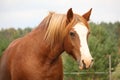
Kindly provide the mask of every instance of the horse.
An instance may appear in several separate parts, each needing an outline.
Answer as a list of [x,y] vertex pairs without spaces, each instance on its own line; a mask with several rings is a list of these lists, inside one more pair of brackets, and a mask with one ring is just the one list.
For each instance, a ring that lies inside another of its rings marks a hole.
[[0,70],[0,80],[63,80],[63,66],[62,61],[61,54],[65,51],[75,59],[78,63],[78,68],[83,69],[87,69],[91,67],[93,62],[93,59],[90,53],[87,42],[89,34],[90,34],[90,28],[88,22],[91,14],[92,8],[87,12],[85,14],[81,15],[74,13],[73,12],[72,8],[69,8],[66,14],[63,14],[52,12],[49,13],[38,26],[29,33],[22,37],[17,39],[10,43],[10,44],[6,49],[3,54],[1,59]]

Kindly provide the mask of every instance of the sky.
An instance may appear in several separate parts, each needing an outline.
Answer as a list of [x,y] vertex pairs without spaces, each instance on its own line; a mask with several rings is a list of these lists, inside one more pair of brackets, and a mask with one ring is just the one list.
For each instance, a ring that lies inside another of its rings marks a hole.
[[69,8],[72,8],[74,13],[76,13],[82,15],[86,12],[91,8],[93,8],[92,12],[91,17],[90,16],[91,21],[98,23],[103,22],[101,21],[107,22],[111,22],[120,21],[120,0],[0,0],[0,29],[3,28],[12,28],[10,27],[17,28],[22,28],[31,27],[33,28],[37,26],[44,18],[44,17],[48,15],[49,11],[52,11],[58,13],[62,13],[66,14]]

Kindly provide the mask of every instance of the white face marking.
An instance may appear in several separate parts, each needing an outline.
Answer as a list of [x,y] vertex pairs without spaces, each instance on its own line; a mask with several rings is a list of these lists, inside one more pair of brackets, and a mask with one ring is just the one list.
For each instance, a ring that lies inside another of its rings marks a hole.
[[92,58],[88,47],[87,40],[88,28],[82,23],[78,23],[73,27],[77,34],[78,34],[80,42],[80,48],[81,56],[81,60],[87,60],[88,63]]

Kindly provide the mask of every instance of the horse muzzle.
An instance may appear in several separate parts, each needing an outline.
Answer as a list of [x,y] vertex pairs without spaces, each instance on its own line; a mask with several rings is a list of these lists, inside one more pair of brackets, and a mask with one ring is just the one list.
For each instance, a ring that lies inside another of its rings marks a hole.
[[92,67],[94,60],[93,59],[87,60],[89,59],[85,60],[83,59],[79,61],[79,69],[83,70],[81,69],[87,69]]

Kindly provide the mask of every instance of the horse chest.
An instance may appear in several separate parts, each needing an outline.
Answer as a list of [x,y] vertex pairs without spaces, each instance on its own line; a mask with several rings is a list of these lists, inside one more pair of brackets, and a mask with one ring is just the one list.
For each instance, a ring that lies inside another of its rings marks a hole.
[[[40,65],[36,64],[30,63],[31,64],[27,63],[23,65],[21,64],[16,66],[19,66],[21,65],[22,67],[21,68],[19,67],[19,70],[18,68],[12,72],[14,73],[13,77],[18,78],[14,80],[20,80],[18,79],[25,80],[63,80],[63,73],[62,64],[61,57],[59,60],[52,64],[51,65],[47,64],[38,64]],[[24,79],[21,79],[22,78]]]
[[[43,70],[41,76],[42,77],[44,77],[40,80],[63,80],[63,75],[62,62],[61,57],[59,60],[51,65],[48,66],[47,64],[44,66],[42,70]],[[46,67],[47,66],[49,67]]]

